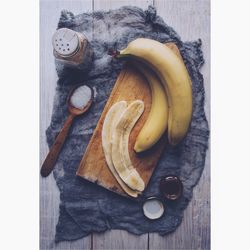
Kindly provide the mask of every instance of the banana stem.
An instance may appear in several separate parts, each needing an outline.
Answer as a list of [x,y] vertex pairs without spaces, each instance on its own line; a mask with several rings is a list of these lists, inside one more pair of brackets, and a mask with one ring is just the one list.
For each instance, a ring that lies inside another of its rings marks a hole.
[[109,49],[108,51],[108,55],[109,55],[115,58],[119,57],[120,53],[120,51],[118,50],[113,49]]

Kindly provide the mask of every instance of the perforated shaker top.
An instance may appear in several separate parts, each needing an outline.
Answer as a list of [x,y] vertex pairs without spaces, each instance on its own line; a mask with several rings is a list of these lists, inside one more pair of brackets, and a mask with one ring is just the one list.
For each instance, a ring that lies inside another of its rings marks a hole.
[[62,56],[66,56],[65,57],[69,56],[73,54],[78,50],[79,46],[79,39],[77,34],[75,31],[65,28],[60,28],[62,29],[58,29],[54,34],[52,38],[52,43],[54,48],[56,52]]

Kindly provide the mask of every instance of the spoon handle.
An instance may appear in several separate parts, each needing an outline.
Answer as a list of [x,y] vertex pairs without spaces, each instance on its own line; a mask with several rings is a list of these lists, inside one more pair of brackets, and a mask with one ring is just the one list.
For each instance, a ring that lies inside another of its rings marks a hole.
[[51,172],[53,169],[63,145],[68,133],[75,115],[71,114],[70,114],[65,122],[63,127],[58,135],[48,154],[41,168],[41,174],[43,177],[47,177]]

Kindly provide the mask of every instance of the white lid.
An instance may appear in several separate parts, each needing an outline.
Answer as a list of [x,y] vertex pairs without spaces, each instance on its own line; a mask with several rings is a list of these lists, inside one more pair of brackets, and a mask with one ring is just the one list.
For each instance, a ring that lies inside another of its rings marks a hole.
[[52,41],[53,47],[57,53],[63,56],[69,56],[74,53],[78,49],[79,45],[79,39],[77,34],[75,31],[65,28],[60,28],[62,29],[58,29],[54,34],[52,38]]
[[156,219],[160,218],[163,215],[164,211],[164,206],[162,202],[158,199],[154,197],[151,197],[146,200],[143,205],[143,209],[144,215],[148,218],[153,220]]

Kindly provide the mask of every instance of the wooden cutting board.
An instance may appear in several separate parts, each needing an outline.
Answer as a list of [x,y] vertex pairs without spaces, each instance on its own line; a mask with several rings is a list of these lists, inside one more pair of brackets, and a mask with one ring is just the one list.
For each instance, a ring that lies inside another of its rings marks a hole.
[[[139,99],[143,101],[145,106],[145,109],[143,114],[131,132],[129,140],[129,147],[130,157],[134,167],[135,167],[141,176],[145,183],[146,187],[160,157],[167,143],[167,133],[165,133],[157,144],[147,152],[140,154],[136,154],[133,149],[136,138],[147,118],[151,105],[151,93],[146,79],[133,67],[128,62],[124,67],[117,79],[109,98],[90,141],[77,171],[77,175],[117,193],[123,195],[128,196],[122,189],[110,171],[107,165],[102,147],[101,131],[106,114],[112,105],[117,102],[123,100],[127,101],[129,105],[129,102]],[[174,43],[168,43],[165,45],[169,47],[181,58],[180,52]]]

